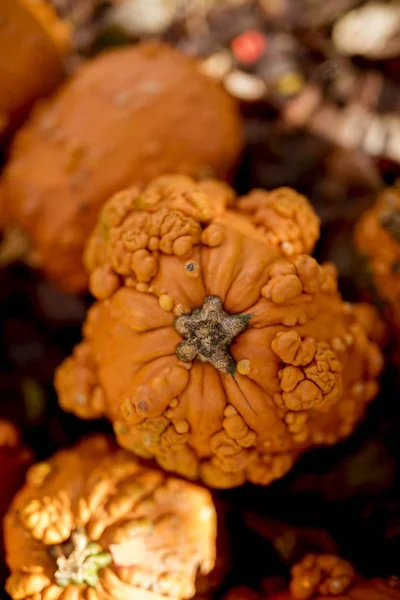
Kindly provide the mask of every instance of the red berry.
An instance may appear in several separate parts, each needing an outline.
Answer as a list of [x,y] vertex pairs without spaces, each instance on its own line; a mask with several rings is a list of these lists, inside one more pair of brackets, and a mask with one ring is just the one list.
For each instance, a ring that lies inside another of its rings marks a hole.
[[253,64],[258,61],[264,52],[267,46],[267,37],[259,31],[255,30],[247,30],[232,40],[231,45],[232,51],[236,59],[240,62],[246,64]]

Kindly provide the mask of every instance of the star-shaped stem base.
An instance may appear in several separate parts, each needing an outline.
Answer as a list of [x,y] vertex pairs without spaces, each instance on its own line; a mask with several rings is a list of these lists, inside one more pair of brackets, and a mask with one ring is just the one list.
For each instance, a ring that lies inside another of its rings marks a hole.
[[248,327],[252,315],[232,315],[224,311],[223,304],[219,296],[207,296],[201,308],[195,310],[189,315],[183,315],[177,318],[174,325],[177,332],[183,337],[183,341],[176,347],[176,355],[182,362],[191,362],[195,359],[212,364],[216,368],[225,373],[236,375],[236,363],[229,352],[229,348],[234,339]]

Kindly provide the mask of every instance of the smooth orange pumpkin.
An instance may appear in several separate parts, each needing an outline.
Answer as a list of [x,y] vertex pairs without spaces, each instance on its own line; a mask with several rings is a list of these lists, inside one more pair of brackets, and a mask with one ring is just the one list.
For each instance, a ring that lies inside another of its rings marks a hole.
[[97,436],[86,439],[73,448],[60,451],[46,462],[34,465],[28,472],[25,486],[17,495],[5,519],[6,560],[11,572],[6,584],[6,590],[14,600],[30,599],[41,600],[150,600],[191,598],[194,594],[197,573],[207,574],[214,568],[216,547],[216,515],[209,491],[170,477],[160,472],[143,467],[127,452],[115,448],[106,437]]
[[392,187],[382,191],[374,205],[363,214],[355,229],[355,245],[365,261],[365,267],[368,287],[373,287],[373,298],[379,303],[392,326],[392,332],[398,341],[400,337],[400,188]]
[[0,5],[0,137],[9,132],[28,111],[38,98],[48,95],[60,82],[63,76],[63,65],[62,58],[69,47],[70,29],[68,25],[59,19],[49,3],[45,0],[1,0]]
[[[343,302],[337,290],[335,269],[331,266],[320,266],[310,255],[294,253],[294,247],[305,247],[304,229],[296,224],[298,199],[294,191],[254,192],[265,199],[264,218],[257,223],[244,212],[225,210],[232,195],[228,187],[215,182],[195,183],[186,177],[164,177],[154,181],[143,193],[134,188],[116,195],[103,209],[97,228],[88,244],[86,258],[92,292],[100,300],[90,309],[84,329],[84,340],[58,370],[55,378],[61,406],[83,418],[106,416],[113,422],[119,444],[144,458],[155,458],[163,468],[191,479],[201,478],[212,487],[233,487],[247,481],[265,485],[285,474],[302,451],[320,444],[332,444],[350,434],[377,390],[376,378],[382,366],[382,356],[358,318],[358,307]],[[290,256],[284,256],[288,236]]]
[[312,554],[306,556],[292,568],[289,590],[283,579],[271,577],[264,581],[262,585],[262,593],[247,587],[233,588],[224,596],[224,600],[361,600],[400,600],[400,587],[395,579],[386,581],[382,579],[363,580],[356,574],[352,565],[348,562],[335,555],[316,555]]
[[210,174],[229,179],[242,147],[242,124],[235,101],[216,83],[200,73],[195,62],[167,45],[155,43],[144,43],[107,52],[86,63],[59,91],[54,97],[37,109],[16,137],[2,182],[4,198],[10,219],[26,233],[43,271],[66,291],[79,291],[87,288],[87,277],[82,264],[82,254],[85,242],[95,225],[100,208],[111,195],[127,185],[148,183],[154,176],[171,172],[185,173],[200,178]]

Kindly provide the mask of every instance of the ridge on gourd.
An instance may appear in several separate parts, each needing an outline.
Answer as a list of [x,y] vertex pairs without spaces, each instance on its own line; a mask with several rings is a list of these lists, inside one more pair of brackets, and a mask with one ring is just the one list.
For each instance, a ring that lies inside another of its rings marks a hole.
[[[383,362],[378,345],[369,338],[376,313],[343,302],[337,289],[336,270],[330,265],[321,266],[308,254],[319,234],[318,220],[305,199],[291,190],[257,191],[233,205],[230,187],[211,180],[197,183],[187,177],[171,176],[155,179],[144,191],[134,188],[118,193],[106,204],[86,248],[85,261],[90,277],[90,289],[98,300],[90,309],[83,331],[84,339],[56,372],[55,382],[61,406],[83,418],[107,417],[113,424],[119,444],[145,459],[155,458],[162,468],[193,480],[199,478],[212,487],[233,487],[247,481],[264,485],[284,475],[302,452],[317,445],[332,444],[350,434],[378,389],[376,380]],[[303,231],[308,221],[312,235],[306,238]]]

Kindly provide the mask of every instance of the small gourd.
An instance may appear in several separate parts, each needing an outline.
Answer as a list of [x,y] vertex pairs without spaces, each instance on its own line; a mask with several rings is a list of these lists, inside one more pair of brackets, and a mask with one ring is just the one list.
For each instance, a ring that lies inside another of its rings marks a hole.
[[114,597],[123,600],[182,600],[195,595],[197,574],[208,574],[214,568],[216,549],[216,514],[209,491],[140,465],[132,455],[114,446],[107,437],[97,436],[82,441],[75,447],[60,451],[47,461],[35,465],[28,471],[25,485],[15,498],[5,518],[5,536],[6,558],[10,573],[5,588],[13,600],[109,600]]

